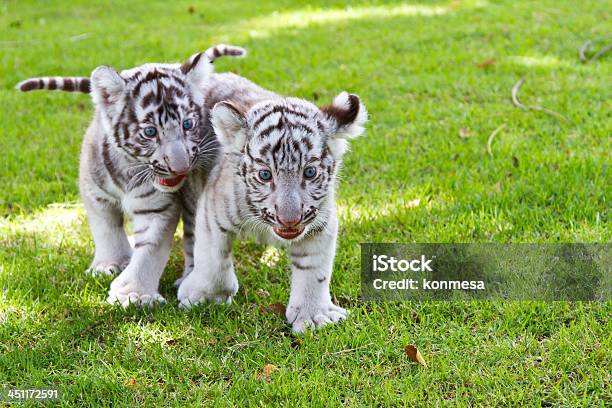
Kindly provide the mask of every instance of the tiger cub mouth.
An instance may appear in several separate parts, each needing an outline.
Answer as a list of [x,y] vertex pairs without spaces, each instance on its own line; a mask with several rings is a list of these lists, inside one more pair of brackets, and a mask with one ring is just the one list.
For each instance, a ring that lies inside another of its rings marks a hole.
[[157,176],[155,176],[155,183],[159,185],[160,186],[172,189],[178,186],[185,180],[186,176],[187,175],[179,175],[175,177],[165,178],[164,178]]
[[287,239],[292,239],[296,238],[301,235],[305,228],[273,228],[273,229],[276,234],[282,238]]

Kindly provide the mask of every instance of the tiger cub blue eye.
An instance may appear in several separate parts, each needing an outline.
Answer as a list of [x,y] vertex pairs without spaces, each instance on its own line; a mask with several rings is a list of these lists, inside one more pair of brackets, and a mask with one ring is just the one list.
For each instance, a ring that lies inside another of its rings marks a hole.
[[157,129],[154,127],[146,127],[144,130],[144,134],[148,137],[154,137],[157,133]]
[[308,179],[311,179],[315,177],[317,173],[317,171],[315,167],[309,166],[304,169],[304,177]]
[[185,119],[183,122],[183,127],[185,130],[189,130],[193,128],[193,120],[191,119]]
[[260,170],[258,174],[259,174],[259,178],[263,181],[269,181],[272,179],[272,175],[270,171],[268,170]]

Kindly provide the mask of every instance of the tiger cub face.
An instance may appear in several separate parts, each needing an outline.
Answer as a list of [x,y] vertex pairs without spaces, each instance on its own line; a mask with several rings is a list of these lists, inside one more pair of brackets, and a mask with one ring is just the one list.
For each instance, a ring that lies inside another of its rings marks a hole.
[[324,227],[333,205],[335,183],[340,162],[348,146],[347,140],[362,134],[367,117],[367,111],[356,95],[342,93],[336,97],[331,105],[320,108],[306,101],[295,98],[277,99],[256,104],[246,112],[239,106],[230,102],[221,102],[213,108],[211,119],[218,138],[226,151],[240,154],[240,159],[236,174],[244,184],[246,193],[245,199],[252,219],[282,240],[300,239]]
[[185,64],[147,64],[119,73],[109,66],[98,67],[91,75],[93,101],[110,141],[132,163],[133,179],[140,184],[150,180],[158,190],[166,192],[176,191],[180,188],[190,170],[210,152],[203,117],[203,84],[212,71],[211,62],[203,53],[192,56]]

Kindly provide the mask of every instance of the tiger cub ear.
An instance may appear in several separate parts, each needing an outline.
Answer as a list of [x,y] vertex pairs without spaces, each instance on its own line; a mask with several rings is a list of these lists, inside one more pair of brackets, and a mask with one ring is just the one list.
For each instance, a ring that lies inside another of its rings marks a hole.
[[336,158],[340,158],[346,151],[348,147],[347,139],[352,139],[362,134],[364,130],[364,125],[368,119],[368,112],[358,96],[354,94],[350,94],[346,92],[342,92],[334,98],[333,102],[329,105],[323,106],[321,110],[330,122],[332,127],[332,132],[328,144],[333,154]]
[[236,104],[228,101],[223,101],[216,104],[213,108],[211,114],[211,121],[218,139],[222,145],[230,151],[241,151],[245,145],[246,139],[246,121],[243,109]]
[[119,100],[124,90],[126,82],[112,67],[106,66],[99,66],[91,73],[91,92],[94,103],[104,109],[108,109]]
[[181,72],[186,76],[188,81],[196,88],[199,89],[203,87],[204,83],[213,71],[213,67],[211,62],[204,52],[200,52],[191,56],[188,60],[183,63],[180,67]]

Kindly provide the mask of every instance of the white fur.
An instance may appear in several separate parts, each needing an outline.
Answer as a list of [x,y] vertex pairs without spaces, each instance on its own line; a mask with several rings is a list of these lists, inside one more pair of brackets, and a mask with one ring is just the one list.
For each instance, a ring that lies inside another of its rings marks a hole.
[[[135,304],[140,306],[149,305],[166,301],[158,292],[158,285],[169,255],[174,233],[179,217],[179,211],[174,211],[161,215],[142,215],[134,214],[134,210],[142,207],[142,200],[134,199],[135,194],[131,193],[122,201],[125,213],[130,215],[133,222],[133,230],[138,231],[146,228],[146,232],[137,235],[134,240],[142,242],[154,241],[156,245],[149,245],[133,250],[130,262],[121,273],[111,284],[108,297],[108,302],[121,304],[124,308],[131,304]],[[149,199],[147,205],[162,205],[167,202],[168,198],[155,196]]]
[[[353,122],[344,126],[337,127],[328,144],[332,153],[336,158],[340,158],[348,151],[349,145],[348,140],[358,137],[365,131],[364,126],[368,119],[368,113],[364,105],[360,99],[359,106],[359,110],[357,116]],[[334,98],[332,105],[340,109],[345,110],[350,109],[349,98],[349,94],[346,92],[342,92]]]
[[[288,241],[279,237],[270,231],[250,230],[248,222],[242,220],[241,227],[224,232],[215,225],[215,218],[222,224],[224,229],[231,229],[231,220],[247,212],[244,202],[244,189],[232,179],[234,172],[231,161],[227,157],[223,161],[224,165],[211,177],[204,194],[200,198],[196,217],[195,266],[192,272],[183,277],[178,290],[178,297],[181,307],[187,309],[204,302],[220,304],[231,303],[233,296],[237,293],[239,285],[235,274],[231,252],[232,241],[236,235],[254,235],[261,241],[288,248],[293,260],[303,266],[307,266],[313,269],[303,270],[292,264],[291,291],[286,311],[286,317],[295,332],[302,332],[309,328],[319,328],[346,318],[347,314],[346,310],[333,304],[330,293],[330,284],[335,253],[338,223],[332,195],[328,207],[327,227],[315,236]],[[228,208],[217,206],[213,212],[213,194],[215,203],[230,203]],[[222,190],[212,189],[211,185],[215,185]]]
[[[339,127],[333,137],[333,138],[338,139],[344,138],[345,139],[352,139],[362,134],[364,130],[364,126],[368,119],[368,113],[364,105],[360,99],[358,113],[354,121],[346,125]],[[344,110],[350,109],[349,100],[349,94],[346,92],[342,92],[334,98],[332,105]]]
[[106,66],[100,66],[93,71],[91,75],[91,94],[94,105],[98,108],[101,113],[100,118],[104,129],[106,133],[112,132],[112,128],[110,118],[123,109],[124,105],[121,99],[125,85],[125,81],[113,68]]
[[92,97],[95,104],[98,105],[106,102],[103,96],[104,92],[111,98],[111,102],[115,101],[121,94],[125,86],[125,81],[119,74],[119,73],[109,66],[99,66],[91,73],[92,89]]
[[233,105],[229,102],[220,102],[215,105],[211,113],[211,121],[218,139],[224,147],[232,151],[240,151],[244,145],[246,140],[246,132],[244,128],[243,117],[237,112],[238,108]]
[[204,87],[206,81],[213,71],[213,67],[212,63],[207,56],[203,52],[197,64],[191,68],[191,69],[187,74],[187,80],[191,87],[195,103],[199,104],[203,104],[203,96],[201,91]]
[[[316,328],[345,319],[348,311],[333,304],[330,293],[330,285],[336,246],[338,227],[334,198],[335,173],[323,201],[318,202],[319,214],[313,222],[305,225],[305,229],[299,237],[289,240],[279,237],[270,225],[256,221],[247,204],[247,188],[242,177],[237,174],[244,156],[239,154],[247,143],[251,152],[258,152],[264,143],[272,145],[285,135],[285,131],[299,132],[294,126],[287,129],[277,127],[281,113],[270,109],[279,106],[288,111],[301,111],[290,120],[307,122],[312,129],[318,129],[316,119],[321,120],[326,134],[295,134],[294,141],[308,136],[315,150],[320,153],[326,140],[339,167],[348,140],[362,134],[367,112],[360,102],[359,113],[353,122],[339,128],[333,117],[322,114],[314,105],[302,100],[289,98],[282,100],[269,100],[256,104],[244,115],[234,106],[225,102],[216,104],[210,116],[216,133],[226,152],[212,172],[198,201],[195,230],[195,268],[181,279],[178,291],[179,306],[186,308],[204,302],[229,303],[239,288],[231,254],[232,242],[236,236],[249,234],[279,246],[288,247],[292,261],[291,291],[285,315],[295,332],[302,332],[310,327]],[[304,191],[292,190],[288,185],[299,185],[301,174],[287,168],[283,172],[278,170],[276,194],[281,195],[274,200],[306,200]],[[342,92],[332,103],[341,109],[350,109],[348,94]],[[258,130],[273,128],[261,141],[257,136]],[[276,208],[275,203],[265,201],[268,207]],[[286,178],[288,171],[296,174]],[[247,142],[247,123],[250,138]],[[251,91],[259,95],[259,91]]]
[[[165,301],[158,291],[158,284],[168,257],[173,236],[179,217],[179,207],[172,196],[158,191],[144,198],[137,197],[152,188],[146,184],[124,193],[108,179],[104,192],[91,179],[92,170],[103,164],[90,161],[91,147],[99,150],[104,137],[102,128],[96,125],[99,113],[85,136],[81,159],[80,182],[81,197],[86,208],[90,227],[95,245],[95,255],[88,272],[95,275],[101,274],[110,275],[121,272],[111,284],[107,301],[126,307],[131,303],[138,306],[151,305]],[[134,238],[136,243],[152,243],[132,249],[122,223],[125,215],[133,221]],[[167,211],[159,214],[137,214],[138,209],[163,207],[171,203],[174,205]],[[129,162],[114,153],[114,159],[118,165],[129,166]],[[95,197],[103,197],[106,201],[99,202]]]

